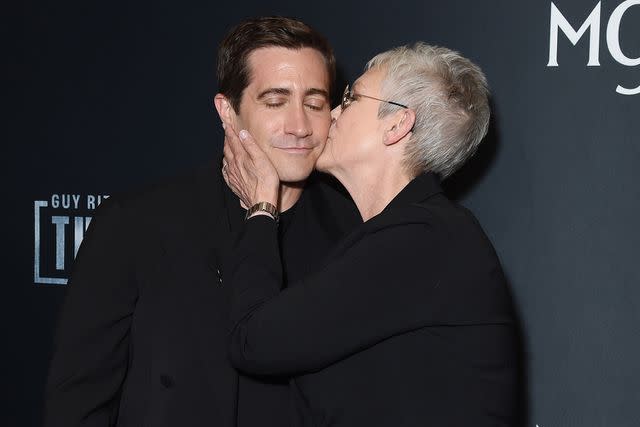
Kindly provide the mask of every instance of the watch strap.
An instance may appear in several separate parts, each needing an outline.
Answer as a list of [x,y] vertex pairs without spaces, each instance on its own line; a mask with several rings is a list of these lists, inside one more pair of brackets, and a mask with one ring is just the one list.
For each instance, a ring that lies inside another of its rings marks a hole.
[[272,204],[268,202],[259,202],[249,208],[246,213],[245,219],[247,219],[257,212],[262,211],[267,213],[272,216],[274,220],[278,223],[279,221],[279,214],[277,208]]

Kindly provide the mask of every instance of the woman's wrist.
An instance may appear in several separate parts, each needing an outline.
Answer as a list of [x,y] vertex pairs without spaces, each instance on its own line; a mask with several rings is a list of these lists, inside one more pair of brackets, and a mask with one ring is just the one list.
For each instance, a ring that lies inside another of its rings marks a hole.
[[252,205],[248,207],[250,207],[258,203],[262,202],[266,202],[278,207],[279,191],[279,184],[275,186],[270,186],[270,188],[257,188],[252,201]]
[[255,204],[248,208],[245,218],[248,219],[258,215],[263,215],[268,216],[277,222],[279,221],[279,212],[277,208],[274,204],[267,202],[263,201]]

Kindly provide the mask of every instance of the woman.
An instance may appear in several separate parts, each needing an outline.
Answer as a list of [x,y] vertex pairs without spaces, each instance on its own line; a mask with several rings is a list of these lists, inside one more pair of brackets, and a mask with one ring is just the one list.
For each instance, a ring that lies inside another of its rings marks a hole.
[[447,49],[418,44],[382,53],[371,60],[351,91],[347,86],[341,105],[332,111],[333,120],[326,145],[316,167],[335,176],[350,193],[365,223],[340,243],[318,272],[282,291],[282,275],[277,236],[277,173],[244,130],[238,136],[227,125],[224,174],[229,184],[251,210],[226,275],[233,290],[230,358],[238,370],[254,375],[290,377],[298,425],[367,426],[503,426],[515,424],[516,365],[513,315],[503,273],[493,248],[473,216],[444,197],[439,182],[458,168],[474,151],[486,133],[489,116],[486,81],[478,66]]

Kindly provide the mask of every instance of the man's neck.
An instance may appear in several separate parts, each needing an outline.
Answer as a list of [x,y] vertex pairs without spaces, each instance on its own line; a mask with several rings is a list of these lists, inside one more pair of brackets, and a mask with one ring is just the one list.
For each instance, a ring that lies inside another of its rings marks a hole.
[[299,199],[304,189],[305,181],[300,182],[292,183],[282,183],[282,181],[280,185],[279,198],[279,203],[278,208],[280,212],[284,212],[288,210],[295,205],[295,204]]

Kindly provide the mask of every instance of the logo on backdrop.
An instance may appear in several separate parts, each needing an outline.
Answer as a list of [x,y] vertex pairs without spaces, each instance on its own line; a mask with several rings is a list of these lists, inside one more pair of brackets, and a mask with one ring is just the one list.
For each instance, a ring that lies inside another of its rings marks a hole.
[[66,285],[71,265],[76,255],[92,217],[93,212],[108,195],[54,194],[47,200],[38,200],[34,202],[35,239],[34,264],[34,283],[39,284]]
[[[601,19],[601,2],[597,3],[587,18],[577,30],[571,25],[556,5],[552,2],[551,7],[548,67],[558,67],[558,34],[560,29],[574,46],[588,31],[589,37],[589,53],[587,66],[600,66],[600,41]],[[628,52],[623,52],[620,37],[620,28],[623,16],[632,6],[640,6],[640,0],[626,0],[616,7],[606,23],[606,42],[608,50],[613,59],[620,64],[629,67],[640,66],[640,57],[630,57]],[[640,85],[634,88],[627,88],[617,84],[616,92],[623,95],[635,95],[640,94]],[[624,25],[640,25],[631,23],[626,20]]]

